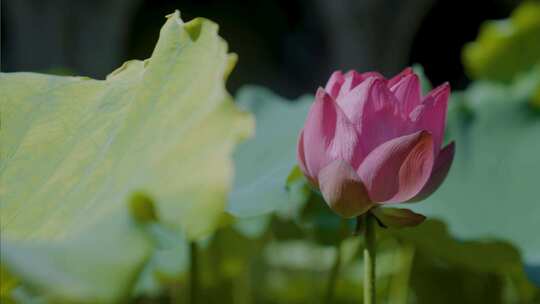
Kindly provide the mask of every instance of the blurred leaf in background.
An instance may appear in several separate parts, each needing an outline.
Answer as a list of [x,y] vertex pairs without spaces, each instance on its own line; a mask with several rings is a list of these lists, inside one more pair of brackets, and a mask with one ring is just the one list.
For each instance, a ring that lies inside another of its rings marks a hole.
[[308,94],[290,102],[265,88],[254,86],[244,86],[235,97],[240,107],[253,113],[257,119],[256,136],[240,145],[234,155],[236,168],[235,185],[231,193],[228,211],[237,218],[236,229],[248,236],[261,235],[267,228],[272,229],[279,239],[303,238],[307,236],[298,232],[296,228],[286,223],[288,219],[295,219],[309,231],[309,236],[323,244],[334,244],[351,235],[355,225],[334,216],[328,216],[329,209],[320,195],[311,191],[302,174],[297,170],[290,171],[296,166],[296,151],[298,135],[314,97]]
[[446,183],[425,203],[414,208],[425,214],[439,217],[448,222],[452,231],[459,237],[468,238],[491,236],[511,241],[521,249],[527,263],[535,265],[540,265],[540,241],[536,231],[540,231],[540,206],[537,202],[538,173],[540,169],[540,116],[526,105],[540,95],[540,11],[540,2],[524,2],[512,15],[510,20],[487,22],[481,31],[478,40],[464,48],[465,65],[473,76],[480,79],[461,92],[453,92],[448,117],[448,135],[456,141],[456,158]]
[[461,99],[454,99],[454,113],[449,116],[448,126],[450,135],[456,140],[456,159],[445,184],[424,204],[414,207],[422,213],[443,218],[449,223],[452,231],[462,238],[473,238],[484,236],[499,237],[513,242],[521,248],[527,260],[532,263],[540,264],[540,240],[537,236],[540,226],[538,219],[540,212],[537,196],[540,144],[540,118],[526,106],[528,99],[522,97],[519,89],[512,89],[500,84],[483,82],[477,82],[459,95]]
[[[528,0],[522,3],[512,14],[510,18],[502,20],[485,21],[480,30],[477,40],[466,45],[463,50],[463,61],[467,72],[474,79],[497,81],[508,83],[515,81],[517,77],[534,70],[540,70],[540,2]],[[540,109],[540,79],[536,81],[536,92],[531,101],[534,106]]]
[[256,119],[256,136],[240,144],[234,155],[236,171],[234,188],[230,195],[228,211],[238,217],[251,217],[274,211],[293,212],[298,203],[290,199],[285,188],[285,180],[291,169],[296,163],[296,148],[298,136],[298,132],[303,125],[305,116],[312,102],[312,96],[304,96],[294,101],[286,100],[263,87],[245,86],[238,93],[236,97],[239,107],[254,114]]
[[[29,73],[1,74],[0,81],[2,96],[2,130],[0,137],[2,143],[1,180],[1,258],[2,268],[20,280],[26,290],[51,302],[84,302],[93,303],[116,302],[128,297],[139,273],[156,245],[146,226],[136,223],[140,216],[149,214],[145,208],[155,208],[157,216],[164,225],[183,232],[190,240],[207,235],[215,229],[225,208],[226,197],[232,178],[232,151],[237,142],[250,134],[253,123],[249,115],[238,110],[225,89],[224,82],[234,65],[235,56],[227,53],[227,45],[217,33],[217,25],[205,19],[196,19],[184,24],[177,12],[168,17],[151,58],[144,61],[130,61],[112,73],[103,81],[77,77],[63,77]],[[131,204],[129,197],[135,190],[149,197],[148,205]],[[2,271],[2,298],[11,280],[5,280]]]

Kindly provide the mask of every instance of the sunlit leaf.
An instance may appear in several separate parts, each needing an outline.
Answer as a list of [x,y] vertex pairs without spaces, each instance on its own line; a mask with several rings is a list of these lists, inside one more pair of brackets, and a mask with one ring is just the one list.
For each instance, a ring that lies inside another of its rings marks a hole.
[[0,170],[2,264],[34,292],[44,294],[52,302],[83,302],[96,303],[117,301],[127,296],[153,245],[149,238],[129,215],[129,198],[134,192],[143,193],[154,202],[157,216],[163,224],[182,230],[189,238],[196,238],[212,232],[225,208],[226,197],[231,181],[233,167],[230,156],[236,143],[250,134],[252,127],[252,118],[236,109],[225,89],[224,80],[233,67],[235,56],[227,54],[227,44],[217,35],[217,25],[205,19],[197,19],[184,24],[177,13],[169,16],[151,58],[144,61],[129,61],[103,80],[75,77],[63,77],[29,73],[1,74],[0,89],[2,93],[2,156]]

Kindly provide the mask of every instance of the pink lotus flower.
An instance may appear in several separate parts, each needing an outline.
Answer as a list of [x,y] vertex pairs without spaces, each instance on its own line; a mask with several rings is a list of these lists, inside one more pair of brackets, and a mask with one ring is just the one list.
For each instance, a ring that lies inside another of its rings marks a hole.
[[419,78],[410,67],[389,80],[376,72],[360,73],[353,71],[346,73],[334,72],[324,89],[319,88],[299,138],[298,147],[298,159],[300,168],[313,185],[319,189],[329,206],[337,213],[346,218],[358,216],[379,205],[400,203],[424,199],[436,190],[445,178],[453,161],[454,147],[453,142],[441,149],[444,133],[450,86],[446,83],[434,89],[427,96],[422,96]]

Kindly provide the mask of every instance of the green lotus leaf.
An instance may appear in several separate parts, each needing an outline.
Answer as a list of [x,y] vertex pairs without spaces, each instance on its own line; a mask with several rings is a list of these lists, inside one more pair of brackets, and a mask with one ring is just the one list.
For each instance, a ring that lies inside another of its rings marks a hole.
[[[108,76],[106,80],[27,73],[0,74],[0,83],[2,114],[0,182],[1,258],[2,266],[32,291],[55,303],[66,302],[103,303],[117,301],[127,296],[136,278],[152,251],[153,243],[144,231],[142,223],[130,215],[148,215],[144,219],[159,219],[160,223],[182,231],[190,240],[207,235],[215,228],[225,208],[226,197],[232,181],[232,151],[236,144],[251,133],[253,122],[249,115],[236,109],[223,83],[233,67],[236,56],[227,53],[227,45],[217,32],[218,28],[212,21],[198,18],[184,24],[177,12],[168,17],[151,58],[144,61],[129,61]],[[147,199],[144,204],[131,204],[130,199],[135,193],[143,193]]]
[[296,165],[296,148],[299,131],[303,126],[304,120],[313,99],[308,95],[291,102],[262,87],[248,86],[241,89],[236,98],[240,107],[253,113],[257,119],[256,133],[255,137],[239,145],[234,154],[236,168],[235,183],[229,198],[230,202],[227,210],[237,217],[251,217],[265,214],[273,211],[292,212],[298,206],[299,200],[290,197],[286,190],[285,183],[289,172]]
[[424,202],[408,206],[429,217],[436,216],[445,220],[455,235],[461,238],[476,238],[490,236],[512,241],[523,252],[526,262],[534,264],[540,263],[540,241],[536,231],[540,230],[538,195],[538,177],[540,146],[540,117],[534,112],[528,109],[527,102],[531,87],[527,81],[520,81],[511,86],[490,82],[475,82],[465,91],[457,93],[448,117],[448,132],[457,144],[454,162],[447,178],[439,190]]

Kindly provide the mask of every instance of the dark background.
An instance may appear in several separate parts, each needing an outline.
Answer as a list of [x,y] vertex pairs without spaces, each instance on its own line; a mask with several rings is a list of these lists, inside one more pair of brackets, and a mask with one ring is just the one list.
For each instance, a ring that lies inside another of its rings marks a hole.
[[215,20],[220,26],[220,33],[229,43],[230,50],[239,54],[239,62],[229,81],[229,87],[233,92],[242,84],[257,84],[266,86],[287,97],[294,97],[314,90],[325,81],[332,71],[338,69],[377,70],[390,75],[413,63],[422,63],[430,79],[436,84],[449,80],[454,88],[463,88],[468,82],[461,63],[461,49],[464,43],[475,39],[480,24],[485,20],[507,17],[515,6],[519,4],[518,0],[469,1],[459,0],[305,0],[252,1],[232,0],[227,1],[209,0],[176,1],[170,0],[2,0],[1,5],[1,64],[2,71],[36,71],[52,73],[73,74],[103,78],[125,60],[149,58],[165,16],[178,8],[184,21],[200,16]]

